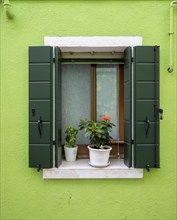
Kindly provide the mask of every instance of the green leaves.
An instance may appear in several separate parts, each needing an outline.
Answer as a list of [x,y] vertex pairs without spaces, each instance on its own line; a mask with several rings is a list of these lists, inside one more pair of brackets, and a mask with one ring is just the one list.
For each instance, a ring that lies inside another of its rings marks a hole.
[[107,120],[98,121],[98,122],[91,121],[81,120],[79,124],[79,130],[84,130],[87,137],[89,137],[91,144],[95,144],[99,149],[102,146],[107,145],[109,144],[112,138],[109,134],[112,130],[112,127],[115,126],[114,124],[110,122],[111,121],[107,119]]
[[65,132],[66,136],[65,137],[65,145],[67,145],[69,147],[75,147],[77,138],[78,138],[78,129],[72,126],[69,126]]

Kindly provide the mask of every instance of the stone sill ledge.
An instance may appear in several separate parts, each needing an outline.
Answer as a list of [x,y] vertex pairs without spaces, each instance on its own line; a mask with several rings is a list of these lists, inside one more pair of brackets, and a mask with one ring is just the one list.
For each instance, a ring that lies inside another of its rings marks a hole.
[[128,167],[124,165],[124,163],[122,159],[111,159],[110,161],[110,165],[104,168],[95,168],[89,165],[88,163],[88,159],[79,159],[74,162],[67,162],[63,159],[62,163],[59,168],[45,169],[43,169],[43,179],[116,179],[139,178],[143,178],[143,169],[132,168],[128,168]]

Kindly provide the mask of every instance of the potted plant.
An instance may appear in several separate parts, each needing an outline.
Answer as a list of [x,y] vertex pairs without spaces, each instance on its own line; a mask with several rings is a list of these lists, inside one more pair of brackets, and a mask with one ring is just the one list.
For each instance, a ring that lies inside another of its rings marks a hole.
[[94,121],[80,120],[79,126],[79,130],[84,130],[87,137],[89,137],[91,145],[88,146],[89,152],[90,161],[89,162],[91,166],[98,167],[104,167],[109,165],[110,164],[109,159],[110,151],[113,149],[109,145],[112,138],[110,135],[111,130],[112,132],[112,127],[115,126],[111,121],[110,123],[110,117],[108,116],[102,116],[102,120],[97,122]]
[[65,140],[64,149],[66,161],[72,162],[76,160],[77,153],[78,147],[76,144],[76,141],[78,137],[78,129],[72,126],[68,126],[68,127],[65,132],[66,136],[65,134]]

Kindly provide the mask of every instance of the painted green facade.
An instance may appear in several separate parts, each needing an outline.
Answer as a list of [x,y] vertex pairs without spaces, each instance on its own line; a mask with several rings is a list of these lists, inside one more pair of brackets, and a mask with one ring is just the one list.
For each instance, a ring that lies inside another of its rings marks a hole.
[[[177,121],[176,117],[177,97],[176,85],[177,81],[177,50],[174,51],[175,68],[172,73],[168,73],[167,69],[169,65],[169,7],[170,1],[131,1],[93,0],[73,1],[65,0],[51,1],[47,0],[35,1],[16,0],[11,2],[13,12],[15,16],[12,20],[7,18],[2,2],[0,10],[1,16],[0,26],[1,78],[0,84],[1,106],[1,191],[1,210],[0,215],[2,220],[20,220],[69,219],[139,219],[151,219],[168,220],[177,219],[176,212],[176,126]],[[123,179],[83,180],[79,179],[73,180],[42,180],[42,173],[28,168],[28,46],[44,45],[44,36],[143,36],[143,45],[160,45],[161,49],[160,66],[160,86],[161,106],[164,110],[163,119],[161,123],[161,169],[152,169],[150,173],[144,172],[144,179]],[[177,48],[177,6],[174,10],[175,44],[173,48]]]

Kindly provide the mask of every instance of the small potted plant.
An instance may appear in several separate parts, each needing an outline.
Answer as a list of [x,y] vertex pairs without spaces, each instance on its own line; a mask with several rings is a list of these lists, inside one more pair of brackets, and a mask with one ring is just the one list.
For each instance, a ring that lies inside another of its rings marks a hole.
[[65,142],[64,149],[66,161],[72,162],[76,160],[76,159],[78,148],[77,144],[76,146],[76,141],[78,137],[78,129],[72,126],[70,126],[66,129],[65,134]]
[[80,120],[79,129],[80,130],[84,130],[87,137],[89,137],[91,145],[88,146],[89,152],[90,161],[89,162],[91,166],[98,167],[104,167],[109,165],[110,164],[109,159],[110,151],[113,149],[109,145],[112,138],[110,135],[111,130],[112,132],[112,127],[116,125],[111,122],[110,121],[110,117],[108,116],[101,116],[102,120],[97,122],[84,120]]

